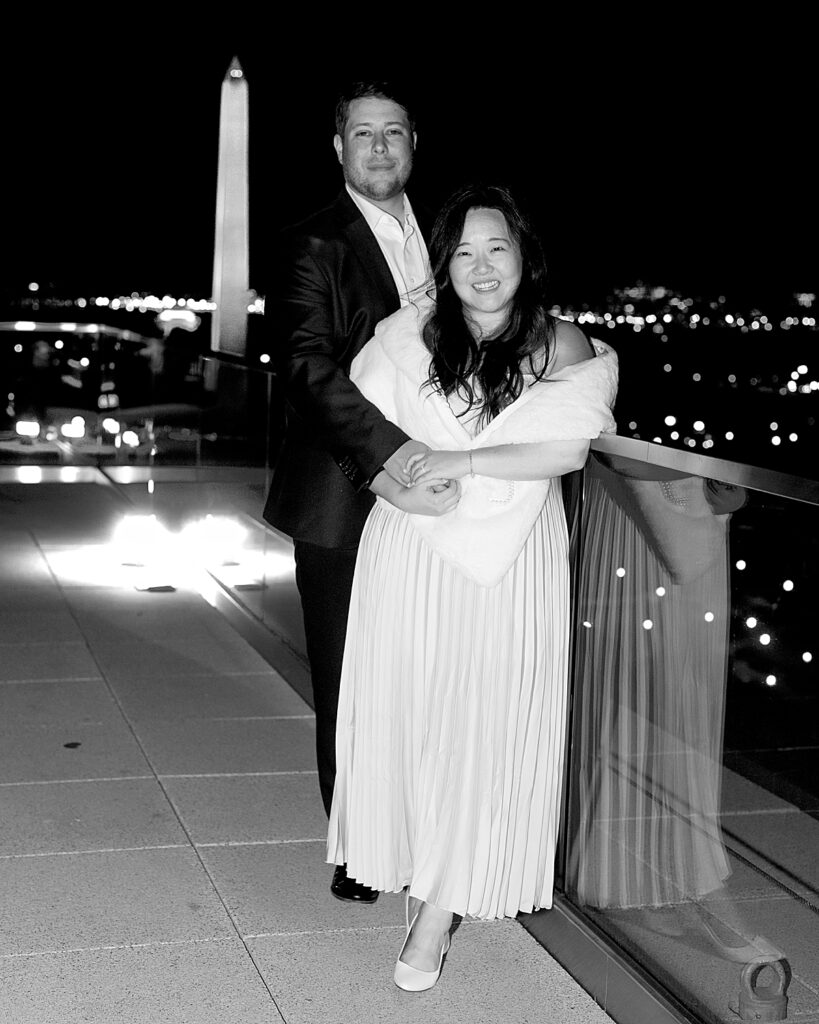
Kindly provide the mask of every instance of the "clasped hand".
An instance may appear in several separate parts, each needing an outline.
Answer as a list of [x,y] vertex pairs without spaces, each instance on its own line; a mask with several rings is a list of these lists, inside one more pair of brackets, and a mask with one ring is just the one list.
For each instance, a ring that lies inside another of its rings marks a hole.
[[[428,449],[414,453],[406,459],[405,472],[410,484],[404,496],[408,506],[405,510],[430,515],[441,515],[456,508],[461,496],[460,477],[465,476],[468,471],[468,454],[460,452],[434,451]],[[458,463],[466,462],[466,469]]]
[[[444,452],[434,452],[421,442],[409,440],[384,464],[388,474],[403,488],[393,501],[405,512],[424,515],[440,516],[454,509],[457,505],[461,495],[461,488],[455,474],[447,475],[439,463],[438,456],[460,454]],[[430,473],[430,457],[436,459]],[[462,458],[466,458],[465,453],[460,453]]]
[[406,466],[411,485],[432,485],[444,482],[456,481],[470,474],[469,451],[449,451],[445,450],[435,451],[429,450],[425,452],[415,453],[408,458]]

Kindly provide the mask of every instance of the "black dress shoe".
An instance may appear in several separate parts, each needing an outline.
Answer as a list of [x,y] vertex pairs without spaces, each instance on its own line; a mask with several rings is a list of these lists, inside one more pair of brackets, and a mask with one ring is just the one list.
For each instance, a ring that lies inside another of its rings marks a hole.
[[361,884],[347,876],[346,865],[339,865],[335,869],[330,889],[333,896],[344,901],[365,904],[372,904],[378,899],[378,891]]

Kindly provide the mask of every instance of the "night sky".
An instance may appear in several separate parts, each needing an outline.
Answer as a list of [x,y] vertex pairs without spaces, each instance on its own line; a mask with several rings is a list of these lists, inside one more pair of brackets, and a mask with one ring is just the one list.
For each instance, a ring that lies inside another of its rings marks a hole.
[[[766,26],[760,23],[743,36],[649,32],[642,42],[618,38],[594,47],[566,36],[531,60],[513,45],[428,49],[390,76],[407,87],[417,104],[419,143],[410,197],[433,207],[455,187],[471,178],[506,183],[526,202],[541,231],[552,271],[553,299],[566,303],[599,302],[609,290],[641,280],[695,294],[728,294],[763,304],[796,290],[817,290],[817,200],[811,140],[815,133],[816,88],[798,40],[806,31],[794,25],[787,52],[773,60]],[[330,201],[342,183],[332,144],[332,114],[338,81],[348,77],[387,77],[390,67],[367,47],[333,46],[331,60],[302,34],[276,47],[253,32],[214,32],[205,40],[145,33],[113,33],[105,46],[77,32],[70,40],[28,34],[7,58],[3,119],[5,190],[2,291],[6,299],[24,291],[30,280],[61,295],[121,294],[132,291],[210,296],[219,97],[222,80],[235,53],[244,67],[250,87],[251,286],[265,294],[267,258],[279,227]]]

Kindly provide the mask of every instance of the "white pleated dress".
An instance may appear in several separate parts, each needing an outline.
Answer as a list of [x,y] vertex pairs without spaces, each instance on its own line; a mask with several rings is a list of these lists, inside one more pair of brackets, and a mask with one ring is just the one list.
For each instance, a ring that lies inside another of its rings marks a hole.
[[516,563],[496,587],[481,587],[442,560],[413,529],[404,513],[379,502],[365,526],[354,580],[338,717],[336,782],[330,832],[330,861],[347,864],[348,875],[380,891],[398,891],[411,884],[411,895],[458,914],[491,919],[551,905],[564,738],[568,641],[567,539],[559,485],[555,485]]
[[[457,914],[492,919],[551,906],[564,748],[569,632],[568,540],[559,480],[539,483],[538,500],[516,557],[498,581],[484,586],[452,562],[447,541],[438,552],[423,531],[428,525],[378,499],[362,534],[352,591],[337,722],[337,773],[328,834],[327,861],[347,865],[348,875],[379,891],[399,891],[409,885],[411,895]],[[439,396],[416,423],[405,422],[399,408],[388,411],[413,437],[438,416],[438,430],[464,431],[464,426]],[[436,448],[471,446],[468,433],[464,443],[431,434],[420,438]],[[410,368],[407,404],[418,403],[418,368]],[[397,331],[395,360],[406,363],[404,340]],[[404,309],[394,316],[406,327],[411,312]],[[358,383],[374,401],[379,389]],[[558,416],[561,431],[573,414]],[[530,406],[538,428],[543,417]],[[467,505],[468,478],[461,505]]]

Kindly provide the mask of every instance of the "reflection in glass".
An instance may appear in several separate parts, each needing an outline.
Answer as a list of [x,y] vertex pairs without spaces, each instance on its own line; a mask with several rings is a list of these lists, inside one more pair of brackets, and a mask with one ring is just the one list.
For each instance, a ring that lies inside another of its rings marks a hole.
[[661,935],[679,936],[692,931],[723,959],[742,963],[758,958],[778,960],[783,953],[746,923],[724,888],[731,871],[720,827],[723,734],[729,622],[728,530],[731,513],[744,503],[744,492],[715,481],[672,473],[622,459],[592,460],[587,471],[577,595],[577,632],[573,753],[576,776],[572,796],[567,888],[586,908],[630,912],[625,918]]

